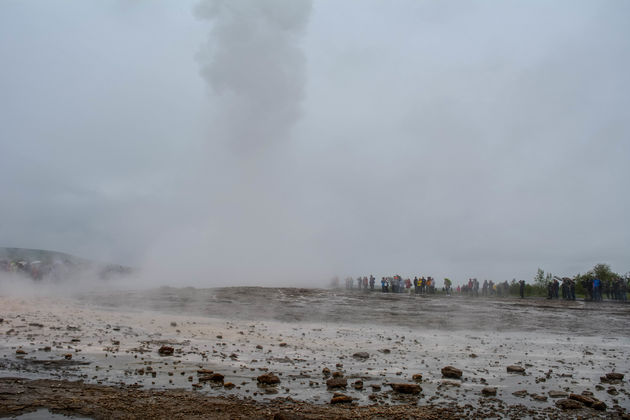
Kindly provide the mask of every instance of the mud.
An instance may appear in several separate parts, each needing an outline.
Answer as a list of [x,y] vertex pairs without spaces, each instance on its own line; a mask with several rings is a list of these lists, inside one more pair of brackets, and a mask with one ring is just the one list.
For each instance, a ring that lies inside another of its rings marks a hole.
[[[605,403],[606,412],[585,408],[591,416],[620,417],[630,406],[628,383],[630,376],[630,306],[624,304],[550,301],[542,299],[469,299],[457,297],[426,297],[305,289],[267,289],[261,288],[187,289],[162,288],[150,291],[92,294],[70,299],[0,297],[0,331],[5,339],[0,344],[0,376],[30,379],[52,379],[64,384],[80,379],[87,385],[126,392],[163,392],[164,398],[181,393],[204,396],[269,407],[279,398],[322,410],[331,409],[329,403],[337,391],[351,398],[353,410],[368,407],[448,409],[460,416],[479,415],[495,410],[525,410],[517,417],[531,417],[551,413],[573,416],[555,405],[564,396],[585,394]],[[389,384],[419,384],[421,394],[403,394],[395,391]],[[440,371],[448,364],[462,371],[461,379],[445,379]],[[329,389],[325,383],[334,375],[348,380],[345,388]],[[281,380],[276,386],[259,383],[257,377],[272,372]],[[601,381],[610,371],[624,374],[624,380]],[[525,368],[524,373],[509,373],[507,367],[513,365]],[[173,347],[173,355],[159,355],[161,346]],[[224,381],[204,379],[218,373]],[[92,412],[76,411],[72,413],[93,416]],[[486,389],[497,389],[494,396]]]

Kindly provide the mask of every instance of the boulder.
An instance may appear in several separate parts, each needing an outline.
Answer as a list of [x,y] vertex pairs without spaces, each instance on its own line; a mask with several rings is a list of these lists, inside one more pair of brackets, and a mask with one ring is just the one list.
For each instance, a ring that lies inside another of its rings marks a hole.
[[163,356],[169,356],[173,354],[174,352],[174,348],[169,346],[163,345],[158,351],[159,354]]
[[531,398],[537,401],[544,402],[546,402],[548,399],[548,397],[544,395],[536,394],[531,394]]
[[397,383],[392,383],[388,385],[393,389],[394,392],[406,394],[411,394],[415,395],[421,393],[422,389],[419,385],[415,384]]
[[271,373],[267,373],[259,376],[257,378],[258,383],[266,385],[275,385],[280,383],[280,379],[275,375]]
[[576,400],[570,399],[561,399],[556,402],[555,405],[560,408],[565,410],[576,409],[581,409],[583,406],[583,404]]
[[573,400],[578,401],[583,404],[590,407],[591,406],[595,403],[595,399],[588,396],[576,394],[570,394],[568,398]]
[[449,378],[460,379],[462,375],[463,374],[461,370],[456,368],[452,366],[447,366],[443,368],[442,367],[441,372],[443,376]]
[[332,378],[328,380],[327,379],[326,385],[327,383],[327,388],[331,389],[338,388],[343,388],[347,387],[347,379],[338,377],[336,378]]
[[615,372],[611,372],[606,374],[606,378],[609,380],[623,380],[624,378],[624,374]]
[[482,389],[481,393],[485,396],[496,396],[497,392],[497,388],[493,387],[486,387]]
[[352,398],[349,396],[343,394],[337,393],[335,393],[332,398],[330,402],[331,404],[335,404],[352,403]]
[[223,383],[224,379],[224,375],[223,375],[219,373],[213,373],[213,374],[202,376],[201,375],[198,379],[199,382],[216,382]]
[[517,373],[524,374],[525,372],[525,368],[522,367],[517,365],[509,365],[511,366],[507,366],[507,372],[510,373]]
[[549,397],[554,398],[566,398],[568,397],[568,393],[563,391],[552,390],[548,392]]

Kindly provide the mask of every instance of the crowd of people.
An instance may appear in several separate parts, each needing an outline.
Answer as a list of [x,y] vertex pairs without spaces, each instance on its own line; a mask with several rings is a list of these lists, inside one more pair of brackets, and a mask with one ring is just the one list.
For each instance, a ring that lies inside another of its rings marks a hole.
[[0,260],[0,271],[11,273],[16,273],[23,274],[36,280],[40,280],[46,275],[50,274],[54,269],[54,265],[51,263],[44,263],[38,260],[33,261],[23,260]]
[[0,259],[0,272],[11,273],[35,280],[51,279],[57,281],[66,279],[78,273],[82,273],[91,268],[91,273],[96,274],[99,278],[106,279],[119,276],[126,275],[132,272],[130,268],[118,265],[108,264],[95,265],[79,264],[66,259],[31,260],[27,258],[13,259],[6,259]]
[[[629,284],[629,280],[619,277],[610,281],[602,281],[598,278],[588,278],[582,279],[582,287],[588,296],[584,297],[588,300],[598,301],[602,301],[605,294],[608,300],[627,301],[627,295]],[[568,279],[570,280],[575,284],[574,280]],[[563,290],[563,298],[564,296],[564,288]]]
[[[385,293],[400,293],[409,292],[412,286],[415,294],[432,294],[436,292],[436,287],[435,280],[431,277],[416,277],[412,280],[408,278],[404,279],[399,275],[395,275],[391,277],[382,277],[380,282],[381,284],[381,291]],[[370,274],[369,279],[367,276],[359,277],[355,280],[350,277],[346,278],[346,289],[354,289],[355,281],[357,290],[374,290],[376,280],[374,276]],[[442,290],[449,294],[451,293],[450,280],[445,279],[445,284]]]
[[[435,294],[438,290],[448,295],[456,294],[474,297],[505,297],[518,294],[521,298],[525,298],[525,290],[526,282],[523,280],[510,282],[506,281],[496,283],[491,280],[484,280],[482,284],[475,278],[471,278],[463,284],[453,289],[451,279],[445,278],[442,286],[438,286],[435,279],[431,276],[426,277],[402,278],[399,274],[388,277],[382,277],[380,283],[380,291],[386,293]],[[596,278],[582,280],[581,284],[586,300],[601,301],[604,295],[613,300],[626,301],[630,280],[621,278],[608,282],[603,282]],[[568,277],[556,277],[552,280],[547,282],[547,299],[576,300],[576,281]],[[354,279],[350,277],[346,278],[345,287],[349,290],[353,289],[368,291],[375,291],[376,281],[374,275],[369,276],[361,276]]]

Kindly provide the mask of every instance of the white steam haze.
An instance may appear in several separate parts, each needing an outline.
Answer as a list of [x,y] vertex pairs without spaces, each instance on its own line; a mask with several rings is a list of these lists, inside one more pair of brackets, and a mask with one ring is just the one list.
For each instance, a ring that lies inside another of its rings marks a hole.
[[602,261],[619,273],[629,272],[630,238],[630,167],[630,3],[623,1],[557,1],[553,2],[417,1],[107,1],[99,2],[3,0],[0,4],[0,193],[0,246],[51,249],[97,260],[140,267],[148,284],[211,286],[240,284],[326,286],[332,276],[389,275],[451,277],[457,285],[469,277],[531,280],[539,267],[558,275],[582,273]]

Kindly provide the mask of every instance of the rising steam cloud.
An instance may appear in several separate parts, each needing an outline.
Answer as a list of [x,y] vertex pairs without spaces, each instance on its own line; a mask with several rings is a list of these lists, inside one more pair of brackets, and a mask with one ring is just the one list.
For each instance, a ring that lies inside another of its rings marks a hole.
[[304,54],[298,44],[305,29],[311,10],[311,3],[307,1],[279,0],[264,1],[248,0],[204,0],[196,7],[196,13],[199,18],[210,20],[212,25],[208,41],[197,57],[201,67],[201,73],[214,93],[220,97],[217,121],[229,143],[238,150],[255,150],[286,139],[289,131],[300,115],[300,104],[304,96],[306,75]]

